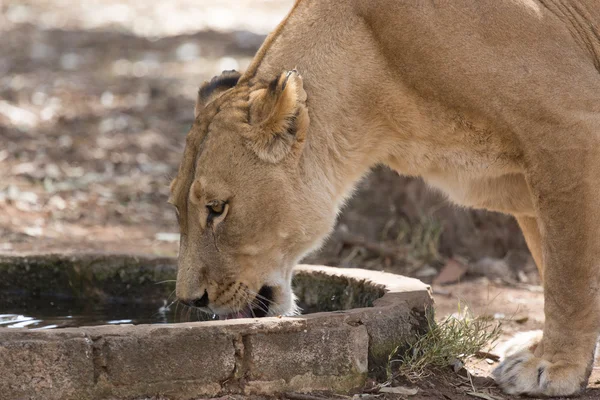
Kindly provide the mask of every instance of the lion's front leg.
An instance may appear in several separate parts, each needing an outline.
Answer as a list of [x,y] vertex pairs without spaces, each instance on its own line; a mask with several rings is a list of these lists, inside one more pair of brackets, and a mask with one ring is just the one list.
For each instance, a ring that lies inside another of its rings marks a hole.
[[[530,169],[527,173],[537,211],[542,247],[542,261],[544,266],[545,316],[546,320],[543,337],[540,344],[508,356],[494,372],[495,379],[508,394],[559,396],[576,394],[586,387],[593,363],[595,346],[600,330],[600,148],[600,135],[593,132],[590,136],[566,135],[557,138],[547,137],[550,144],[539,148],[529,162]],[[559,143],[570,138],[572,142]]]

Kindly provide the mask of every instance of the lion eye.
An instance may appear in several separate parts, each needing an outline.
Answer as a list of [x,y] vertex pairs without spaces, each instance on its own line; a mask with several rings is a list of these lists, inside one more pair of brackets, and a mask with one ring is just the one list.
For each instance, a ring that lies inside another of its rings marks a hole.
[[227,206],[227,202],[215,200],[210,202],[206,205],[208,212],[208,218],[207,218],[209,222],[216,218],[217,218],[222,215],[225,211]]

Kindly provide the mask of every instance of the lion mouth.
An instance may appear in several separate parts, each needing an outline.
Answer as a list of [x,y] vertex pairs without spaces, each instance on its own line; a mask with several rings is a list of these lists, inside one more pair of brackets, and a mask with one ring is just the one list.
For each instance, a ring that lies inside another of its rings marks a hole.
[[244,308],[236,312],[219,316],[219,319],[224,320],[246,318],[261,318],[266,317],[269,313],[270,304],[273,304],[274,294],[273,288],[265,285],[260,290],[253,300]]

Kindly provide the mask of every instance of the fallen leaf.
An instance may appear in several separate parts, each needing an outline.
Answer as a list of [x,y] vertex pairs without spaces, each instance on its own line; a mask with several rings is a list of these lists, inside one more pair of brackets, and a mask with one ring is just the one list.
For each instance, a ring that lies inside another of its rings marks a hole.
[[450,259],[442,269],[437,277],[433,281],[433,285],[441,285],[453,283],[458,281],[468,270],[468,266],[455,259]]
[[396,386],[398,387],[383,387],[379,389],[379,392],[384,393],[390,393],[403,395],[408,396],[416,395],[420,389],[416,388],[409,388],[401,386]]
[[484,359],[488,359],[494,361],[498,361],[500,360],[500,356],[496,354],[488,352],[482,351],[477,351],[475,354],[476,357]]
[[512,320],[517,323],[522,324],[528,321],[528,316],[526,315],[520,315],[522,316],[517,316]]

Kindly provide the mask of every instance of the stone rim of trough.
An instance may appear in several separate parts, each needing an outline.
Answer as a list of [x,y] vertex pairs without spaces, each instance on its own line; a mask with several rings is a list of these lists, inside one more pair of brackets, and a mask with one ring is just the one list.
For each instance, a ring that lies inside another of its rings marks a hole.
[[[65,360],[80,357],[78,371],[73,371],[70,361],[64,367],[54,366],[62,383],[46,393],[46,398],[97,398],[99,393],[117,398],[160,393],[180,398],[199,394],[215,396],[226,393],[263,394],[279,393],[289,390],[323,390],[348,391],[363,384],[368,374],[380,372],[393,349],[427,327],[426,314],[433,304],[430,286],[416,279],[379,271],[311,265],[297,265],[294,273],[323,274],[365,281],[383,288],[385,294],[373,302],[373,306],[287,317],[274,317],[164,324],[108,325],[48,330],[0,329],[0,353],[9,351],[4,366],[0,358],[0,371],[14,368],[9,363],[11,346],[21,348],[32,343],[58,347],[69,341],[77,342],[83,353],[65,349],[57,350]],[[204,352],[210,352],[205,343],[196,342],[199,336],[208,338],[207,342],[223,342],[224,350],[217,369],[206,368],[206,373],[188,372],[182,376],[172,364],[190,363],[182,359],[187,353],[180,341],[190,340]],[[50,255],[0,256],[0,262],[50,256],[69,261],[130,257],[139,262],[176,265],[176,259],[152,256],[97,253]],[[293,341],[308,337],[317,343],[310,354],[298,353],[290,361],[299,375],[291,371],[283,373],[285,365],[278,365],[276,358],[300,350],[286,344],[286,337]],[[141,354],[153,346],[171,346],[172,361],[161,359],[162,355]],[[138,350],[132,356],[141,360],[141,367],[132,370],[127,364],[128,343]],[[320,351],[334,359],[341,354],[345,359],[336,360],[331,372],[323,370],[326,359],[317,359]],[[330,334],[337,338],[333,344],[340,346],[337,352],[329,354],[332,343],[325,338]],[[11,385],[0,378],[0,390],[11,392]],[[15,395],[27,394],[22,385],[12,390]],[[160,359],[160,368],[149,365]],[[36,359],[38,350],[33,350],[32,357]],[[146,347],[137,348],[140,343],[147,343]],[[263,355],[274,351],[282,354]],[[281,380],[278,373],[285,375]]]

